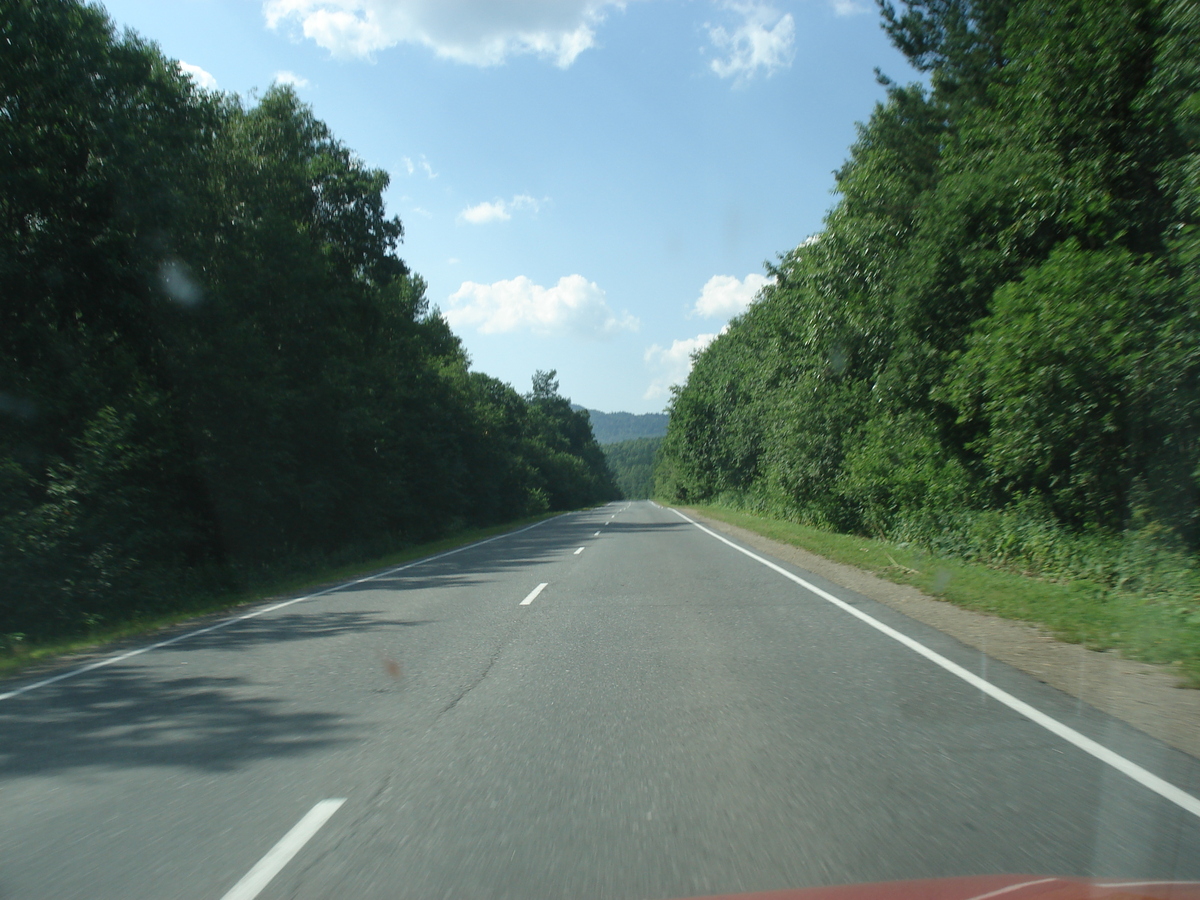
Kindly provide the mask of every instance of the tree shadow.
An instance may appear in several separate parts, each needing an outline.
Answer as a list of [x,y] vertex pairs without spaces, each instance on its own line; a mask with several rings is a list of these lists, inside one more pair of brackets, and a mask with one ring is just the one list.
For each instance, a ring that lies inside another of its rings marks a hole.
[[229,650],[245,650],[256,644],[291,642],[354,635],[434,624],[436,619],[402,620],[388,619],[385,613],[368,611],[304,611],[302,605],[291,607],[291,611],[231,622],[229,626],[190,637],[172,646],[174,652],[216,649]]
[[182,767],[211,772],[231,771],[253,760],[297,756],[359,739],[358,729],[346,723],[342,712],[288,709],[282,700],[265,696],[255,684],[236,676],[150,677],[140,666],[113,666],[99,679],[75,682],[61,690],[0,705],[0,771],[11,777],[83,768],[120,769],[162,766]]
[[653,532],[660,534],[665,531],[691,527],[686,522],[646,523],[630,523],[591,521],[566,523],[551,531],[535,530],[527,534],[508,536],[504,539],[470,549],[466,552],[415,564],[401,570],[337,588],[333,593],[343,593],[384,589],[399,590],[486,584],[508,571],[556,561],[593,539],[597,529],[604,534],[630,535]]

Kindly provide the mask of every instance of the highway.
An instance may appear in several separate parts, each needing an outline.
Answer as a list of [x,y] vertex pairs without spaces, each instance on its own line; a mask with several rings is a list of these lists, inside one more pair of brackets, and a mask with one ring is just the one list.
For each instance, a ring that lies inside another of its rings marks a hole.
[[[1200,880],[1200,798],[1200,762],[904,615],[775,560],[749,555],[676,513],[647,502],[623,503],[572,514],[296,602],[253,610],[254,615],[39,687],[30,678],[0,685],[0,900],[56,898],[363,898],[674,898],[740,891],[983,873],[1020,873]],[[1041,722],[1004,699],[1029,705]]]

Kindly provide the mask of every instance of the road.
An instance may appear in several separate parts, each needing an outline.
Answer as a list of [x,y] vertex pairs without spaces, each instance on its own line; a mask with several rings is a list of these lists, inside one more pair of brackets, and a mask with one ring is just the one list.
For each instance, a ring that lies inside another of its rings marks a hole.
[[[285,606],[19,694],[20,681],[0,688],[0,899],[39,898],[661,898],[866,881],[1001,872],[1200,879],[1200,816],[1128,774],[1143,771],[1194,798],[1200,795],[1200,762],[886,607],[776,561],[774,569],[669,510],[641,501],[580,512]],[[1013,697],[1114,757],[1102,760],[996,698]],[[913,644],[970,673],[985,673],[989,693],[915,650]],[[842,603],[814,593],[781,572],[800,578]]]

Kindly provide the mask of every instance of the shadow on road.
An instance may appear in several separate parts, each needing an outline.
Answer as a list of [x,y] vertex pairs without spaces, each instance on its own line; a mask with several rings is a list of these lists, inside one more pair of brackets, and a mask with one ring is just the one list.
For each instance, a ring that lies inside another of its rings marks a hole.
[[[362,733],[340,711],[306,710],[266,695],[267,688],[243,677],[229,675],[171,676],[172,669],[150,673],[138,662],[105,667],[102,677],[80,678],[0,704],[0,773],[18,776],[82,768],[127,768],[167,766],[225,772],[257,759],[293,756],[361,739]],[[559,559],[592,540],[598,529],[606,536],[627,536],[689,527],[685,522],[640,523],[608,522],[603,513],[571,517],[381,577],[338,589],[322,599],[356,591],[407,590],[496,582],[504,572]],[[173,653],[213,650],[249,650],[258,645],[385,632],[434,624],[432,619],[395,620],[377,611],[339,611],[299,605],[188,638],[171,646]]]
[[0,705],[0,770],[10,777],[80,768],[133,768],[157,766],[183,767],[207,771],[230,771],[252,760],[293,756],[356,740],[360,735],[335,712],[288,710],[282,702],[262,695],[261,688],[240,677],[214,675],[147,678],[142,668],[113,666],[102,680],[75,682],[59,696],[31,698]]

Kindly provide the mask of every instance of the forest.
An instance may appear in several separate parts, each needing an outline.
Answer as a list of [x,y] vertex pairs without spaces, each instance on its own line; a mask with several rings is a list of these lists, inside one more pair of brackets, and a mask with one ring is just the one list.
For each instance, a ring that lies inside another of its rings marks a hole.
[[643,437],[603,444],[601,448],[604,453],[609,469],[623,497],[627,499],[647,499],[653,496],[655,485],[654,474],[656,458],[663,439],[659,437]]
[[[836,175],[836,199],[820,230],[768,266],[776,281],[697,358],[687,382],[672,394],[668,432],[656,470],[656,493],[671,501],[721,504],[842,532],[884,537],[1033,574],[1095,577],[1119,588],[1194,571],[1200,525],[1200,4],[1187,0],[879,0],[882,27],[923,78],[903,85],[876,71],[886,90]],[[1194,593],[1179,614],[1199,626]]]
[[383,208],[387,174],[364,164],[287,87],[273,86],[254,101],[197,88],[156,46],[129,32],[118,35],[102,10],[71,0],[10,0],[0,13],[0,399],[0,649],[17,641],[75,634],[162,612],[197,590],[230,590],[279,565],[383,552],[474,526],[585,506],[618,496],[586,416],[560,395],[554,372],[537,372],[527,394],[471,368],[464,347],[426,298],[424,282],[397,255],[404,227]]

